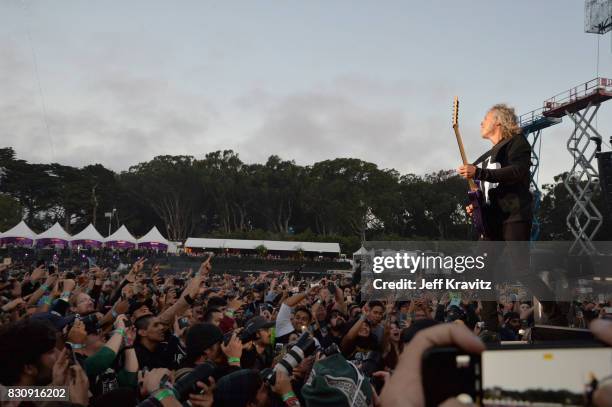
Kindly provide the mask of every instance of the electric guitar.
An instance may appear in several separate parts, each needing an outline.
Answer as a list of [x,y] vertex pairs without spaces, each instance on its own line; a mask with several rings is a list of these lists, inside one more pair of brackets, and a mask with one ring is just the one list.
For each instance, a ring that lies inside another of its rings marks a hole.
[[[480,237],[485,237],[488,235],[483,212],[483,207],[485,204],[485,198],[481,189],[480,190],[479,182],[469,179],[468,182],[469,187],[468,196],[469,201],[473,208],[472,217],[473,226],[474,226]],[[458,122],[459,104],[458,97],[454,97],[452,126],[457,140],[462,161],[464,165],[469,165],[466,155],[461,136],[459,131]]]

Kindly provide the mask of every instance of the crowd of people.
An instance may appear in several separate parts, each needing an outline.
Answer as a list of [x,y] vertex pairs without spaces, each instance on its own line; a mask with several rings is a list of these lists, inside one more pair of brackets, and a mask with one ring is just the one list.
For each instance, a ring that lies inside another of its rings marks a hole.
[[[494,332],[481,325],[481,303],[448,294],[435,298],[428,296],[410,301],[366,301],[362,299],[358,279],[345,276],[305,277],[299,273],[266,272],[240,275],[215,274],[212,257],[205,258],[199,269],[168,274],[152,259],[141,257],[122,270],[106,257],[85,262],[77,257],[72,267],[64,260],[36,263],[29,267],[0,264],[0,386],[68,386],[70,404],[88,406],[251,406],[424,406],[420,369],[423,352],[433,346],[454,345],[474,353],[482,352],[486,341],[519,341],[534,324],[533,304],[509,296],[499,299],[499,325]],[[607,303],[586,301],[572,304],[573,316],[567,319],[573,326],[588,327],[603,341],[612,344],[612,322],[605,318]],[[602,385],[593,395],[597,406],[612,405],[612,388]],[[5,405],[20,405],[16,400]],[[37,402],[22,402],[23,407]]]

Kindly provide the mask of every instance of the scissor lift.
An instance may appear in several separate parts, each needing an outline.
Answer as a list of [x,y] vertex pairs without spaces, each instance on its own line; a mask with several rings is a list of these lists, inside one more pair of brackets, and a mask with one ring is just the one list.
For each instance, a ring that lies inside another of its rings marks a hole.
[[574,243],[569,250],[587,254],[595,252],[592,241],[603,223],[603,216],[592,201],[593,194],[598,186],[599,178],[595,163],[596,153],[601,150],[602,137],[592,124],[600,107],[601,103],[612,98],[612,79],[602,78],[596,78],[552,97],[544,102],[542,114],[545,118],[558,119],[567,116],[573,121],[575,126],[566,143],[568,150],[573,158],[573,165],[564,180],[564,185],[574,200],[574,204],[566,219],[567,225],[574,237]]

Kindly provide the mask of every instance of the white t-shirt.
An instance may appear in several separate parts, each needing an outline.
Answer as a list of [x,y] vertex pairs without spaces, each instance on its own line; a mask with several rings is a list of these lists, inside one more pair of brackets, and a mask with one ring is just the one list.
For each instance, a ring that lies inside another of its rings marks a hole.
[[294,331],[293,325],[291,321],[291,316],[293,308],[289,306],[284,303],[282,303],[280,308],[276,319],[275,332],[276,337],[280,337],[288,334]]

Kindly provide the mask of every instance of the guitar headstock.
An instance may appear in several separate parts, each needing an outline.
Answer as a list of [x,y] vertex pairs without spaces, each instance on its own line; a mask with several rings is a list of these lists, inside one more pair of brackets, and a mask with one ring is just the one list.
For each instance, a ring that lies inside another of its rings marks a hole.
[[458,125],[459,104],[459,101],[457,96],[454,97],[453,106],[453,118],[452,123],[453,127],[457,127]]

